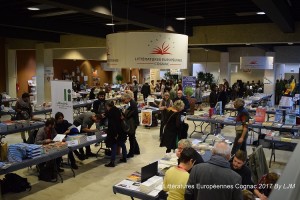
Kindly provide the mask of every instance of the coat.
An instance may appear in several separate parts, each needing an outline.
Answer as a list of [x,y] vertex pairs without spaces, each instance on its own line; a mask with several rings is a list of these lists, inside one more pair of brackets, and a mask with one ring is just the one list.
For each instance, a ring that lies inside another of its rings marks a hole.
[[[190,174],[185,193],[185,200],[198,200],[202,199],[223,200],[242,200],[242,190],[237,187],[237,186],[241,185],[242,181],[241,176],[232,170],[231,170],[229,162],[223,157],[219,155],[213,155],[210,160],[206,163],[201,163],[193,167]],[[221,187],[223,188],[205,188],[205,186],[212,187],[212,186]]]
[[177,143],[180,139],[181,131],[181,112],[175,112],[171,110],[168,110],[166,114],[165,125],[160,145],[162,147],[167,147],[167,149],[176,149],[177,147]]
[[113,106],[108,112],[107,110],[106,116],[108,120],[108,128],[107,132],[106,145],[110,147],[111,145],[115,144],[119,141],[120,142],[125,142],[127,137],[126,132],[125,134],[121,127],[121,112],[117,107]]
[[130,127],[130,130],[128,134],[135,134],[136,129],[139,124],[139,120],[137,104],[132,98],[129,103],[130,105],[125,111],[124,116],[126,120]]

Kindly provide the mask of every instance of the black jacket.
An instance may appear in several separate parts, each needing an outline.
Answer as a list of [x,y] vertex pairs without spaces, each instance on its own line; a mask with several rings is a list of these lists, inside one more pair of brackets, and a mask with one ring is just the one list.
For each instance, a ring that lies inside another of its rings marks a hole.
[[97,114],[101,114],[106,112],[105,104],[105,100],[101,101],[99,99],[95,101],[94,101],[93,105],[93,109],[92,111]]
[[126,140],[126,135],[123,131],[121,127],[121,112],[117,107],[113,106],[108,112],[107,110],[106,116],[108,120],[108,128],[106,141],[106,145],[109,146],[110,146],[117,143],[117,141],[125,142]]
[[150,85],[146,84],[144,84],[141,89],[141,93],[144,95],[150,95],[151,94]]

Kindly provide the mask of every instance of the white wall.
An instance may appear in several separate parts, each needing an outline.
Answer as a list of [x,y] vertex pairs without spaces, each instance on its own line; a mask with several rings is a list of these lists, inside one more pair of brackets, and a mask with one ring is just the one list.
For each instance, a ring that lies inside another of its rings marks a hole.
[[193,63],[193,72],[192,76],[196,76],[197,77],[198,72],[202,72],[206,73],[208,72],[213,74],[214,80],[215,82],[219,82],[218,81],[220,75],[220,71],[219,69],[220,63],[218,62],[209,62],[205,63],[204,62],[200,63]]

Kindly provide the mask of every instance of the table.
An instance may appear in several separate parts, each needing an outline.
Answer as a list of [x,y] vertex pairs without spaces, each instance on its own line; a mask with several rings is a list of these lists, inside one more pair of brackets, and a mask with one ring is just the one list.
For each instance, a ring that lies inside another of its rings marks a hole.
[[[117,193],[125,195],[130,196],[132,200],[135,198],[147,200],[156,200],[160,199],[160,193],[154,195],[154,196],[141,192],[137,190],[135,190],[129,189],[125,187],[117,186],[119,183],[113,186],[113,190],[114,194],[118,194]],[[209,160],[212,154],[211,155],[211,151],[206,151],[204,155],[202,155],[202,157],[205,162]],[[177,161],[176,163],[173,165],[177,165]]]
[[[36,158],[23,160],[22,162],[16,163],[11,164],[8,168],[4,169],[0,169],[0,175],[6,174],[17,170],[32,166],[33,165],[37,165],[41,163],[49,161],[63,156],[68,154],[69,152],[69,148],[65,148],[57,151],[54,151],[49,153],[43,154],[39,157]],[[59,172],[58,173],[58,174],[61,180],[62,183],[63,181],[63,180]]]

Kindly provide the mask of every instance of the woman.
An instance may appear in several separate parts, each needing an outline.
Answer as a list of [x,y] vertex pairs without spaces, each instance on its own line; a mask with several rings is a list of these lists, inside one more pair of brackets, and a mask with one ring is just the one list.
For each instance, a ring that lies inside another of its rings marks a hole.
[[106,164],[105,163],[105,167],[115,167],[115,161],[117,150],[117,146],[119,146],[122,148],[122,152],[123,158],[119,160],[121,161],[119,162],[127,162],[127,151],[125,143],[126,141],[127,136],[124,132],[121,127],[121,120],[122,114],[121,116],[121,111],[115,106],[113,101],[110,101],[106,102],[106,110],[107,108],[106,116],[108,120],[108,128],[106,142],[106,146],[111,148],[111,159],[110,163]]
[[159,105],[159,110],[161,110],[161,118],[160,135],[160,139],[162,138],[163,130],[164,126],[166,122],[166,118],[167,110],[168,108],[173,106],[173,103],[171,99],[170,98],[170,94],[167,92],[164,93],[164,98],[162,100]]
[[[44,144],[43,145],[51,143],[57,134],[57,133],[54,127],[55,123],[55,119],[54,118],[50,118],[46,120],[45,125],[44,127],[39,129],[36,136],[35,143],[40,145]],[[64,170],[60,168],[60,166],[62,159],[61,157],[54,159],[56,160],[57,168],[58,172],[63,172]]]
[[[58,134],[63,134],[67,135],[70,133],[70,129],[69,128],[73,125],[70,123],[66,120],[64,120],[64,116],[63,113],[59,112],[58,111],[55,115],[55,129]],[[68,159],[69,159],[71,164],[71,168],[76,169],[78,169],[78,167],[76,164],[76,162],[72,151],[70,151],[68,155]],[[84,160],[85,159],[84,155],[78,154],[80,153],[76,150],[73,151],[80,160]],[[78,133],[79,132],[77,128],[76,127]]]
[[217,85],[216,84],[212,84],[211,87],[211,92],[209,96],[210,109],[211,108],[215,108],[216,105],[218,100],[217,87]]
[[167,148],[166,153],[172,152],[171,151],[171,149],[175,150],[177,148],[177,144],[178,140],[182,139],[181,136],[181,124],[182,126],[181,117],[181,112],[184,108],[184,104],[182,100],[178,100],[174,102],[173,106],[167,109],[166,120],[165,126],[163,128],[163,133],[160,146],[162,147],[164,146]]
[[137,103],[138,99],[138,83],[135,79],[133,82],[134,83],[133,86],[134,99]]
[[234,101],[234,107],[237,111],[236,122],[236,128],[235,126],[236,131],[236,135],[232,149],[231,155],[233,155],[237,152],[236,151],[240,149],[246,152],[246,145],[248,134],[248,127],[249,119],[250,117],[248,112],[244,107],[245,103],[243,99],[239,98]]
[[203,111],[202,106],[202,93],[201,88],[199,84],[198,85],[197,83],[195,92],[196,104],[197,105],[196,110],[198,110]]
[[164,177],[163,186],[163,190],[167,192],[168,192],[168,196],[167,200],[176,199],[184,199],[185,188],[189,178],[189,174],[188,172],[193,166],[195,162],[195,160],[194,156],[196,152],[193,148],[189,147],[191,148],[184,148],[181,153],[181,155],[179,159],[179,164],[178,166],[174,166],[167,170]]

